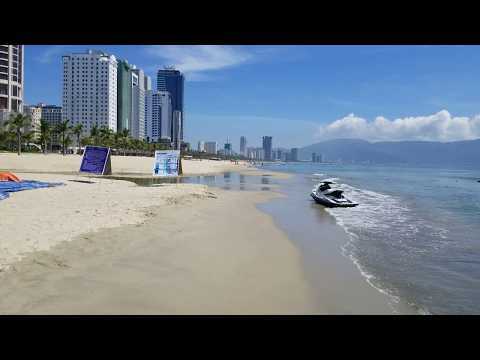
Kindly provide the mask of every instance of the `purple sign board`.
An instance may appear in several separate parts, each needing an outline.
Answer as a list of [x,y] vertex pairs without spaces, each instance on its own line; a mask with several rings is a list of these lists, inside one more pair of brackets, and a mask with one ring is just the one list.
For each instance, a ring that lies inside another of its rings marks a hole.
[[84,172],[96,174],[105,175],[111,174],[111,169],[110,148],[106,147],[92,146],[86,146],[83,156],[80,168],[80,172]]

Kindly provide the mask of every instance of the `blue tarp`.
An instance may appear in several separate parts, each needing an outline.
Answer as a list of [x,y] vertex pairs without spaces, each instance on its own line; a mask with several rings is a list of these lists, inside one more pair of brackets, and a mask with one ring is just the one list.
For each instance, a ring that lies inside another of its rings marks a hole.
[[63,183],[50,183],[35,181],[30,181],[26,180],[26,181],[17,182],[9,181],[0,181],[0,201],[9,197],[9,192],[14,192],[33,189],[51,187],[56,186],[63,185]]

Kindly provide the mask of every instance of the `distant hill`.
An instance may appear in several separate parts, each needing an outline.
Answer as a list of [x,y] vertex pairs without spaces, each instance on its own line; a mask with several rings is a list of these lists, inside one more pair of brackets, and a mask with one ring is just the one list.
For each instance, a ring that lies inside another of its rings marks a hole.
[[414,141],[382,142],[372,143],[364,140],[354,139],[337,139],[317,143],[299,149],[299,158],[305,160],[311,159],[311,153],[322,154],[325,161],[362,162],[368,162],[380,164],[395,164],[437,166],[460,167],[476,167],[480,168],[480,140],[448,142],[444,143],[440,142]]

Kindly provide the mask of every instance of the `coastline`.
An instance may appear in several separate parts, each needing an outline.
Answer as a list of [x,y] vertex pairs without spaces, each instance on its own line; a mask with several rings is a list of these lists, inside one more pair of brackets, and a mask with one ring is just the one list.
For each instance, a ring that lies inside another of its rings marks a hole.
[[[355,275],[340,261],[335,244],[343,239],[343,229],[330,221],[327,213],[323,214],[325,232],[322,245],[315,253],[317,264],[312,262],[295,233],[291,233],[271,212],[265,210],[269,205],[288,200],[280,191],[228,191],[199,184],[165,184],[153,187],[142,187],[128,181],[74,174],[49,173],[52,167],[36,165],[43,173],[20,173],[23,179],[62,182],[68,185],[12,194],[10,200],[0,202],[0,225],[5,235],[1,241],[0,254],[0,276],[3,285],[0,291],[0,314],[7,314],[196,314],[308,314],[391,313],[380,293],[366,284],[356,269]],[[291,174],[223,163],[239,174],[271,177],[284,180],[292,178]],[[221,174],[220,167],[211,167],[203,161],[204,168],[197,168],[198,173]],[[130,160],[130,165],[138,171],[138,165]],[[18,226],[18,219],[22,219],[22,227]],[[139,172],[137,177],[148,176]],[[85,184],[77,180],[94,182]]]

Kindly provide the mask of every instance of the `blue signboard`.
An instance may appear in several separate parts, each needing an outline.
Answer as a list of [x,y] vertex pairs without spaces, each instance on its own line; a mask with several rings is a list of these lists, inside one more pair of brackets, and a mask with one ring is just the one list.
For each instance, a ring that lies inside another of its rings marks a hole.
[[169,151],[155,151],[155,156],[153,172],[153,176],[179,176],[180,160],[180,150],[171,150]]
[[110,148],[106,147],[92,146],[86,146],[83,156],[80,168],[80,172],[85,172],[104,175],[111,174]]

